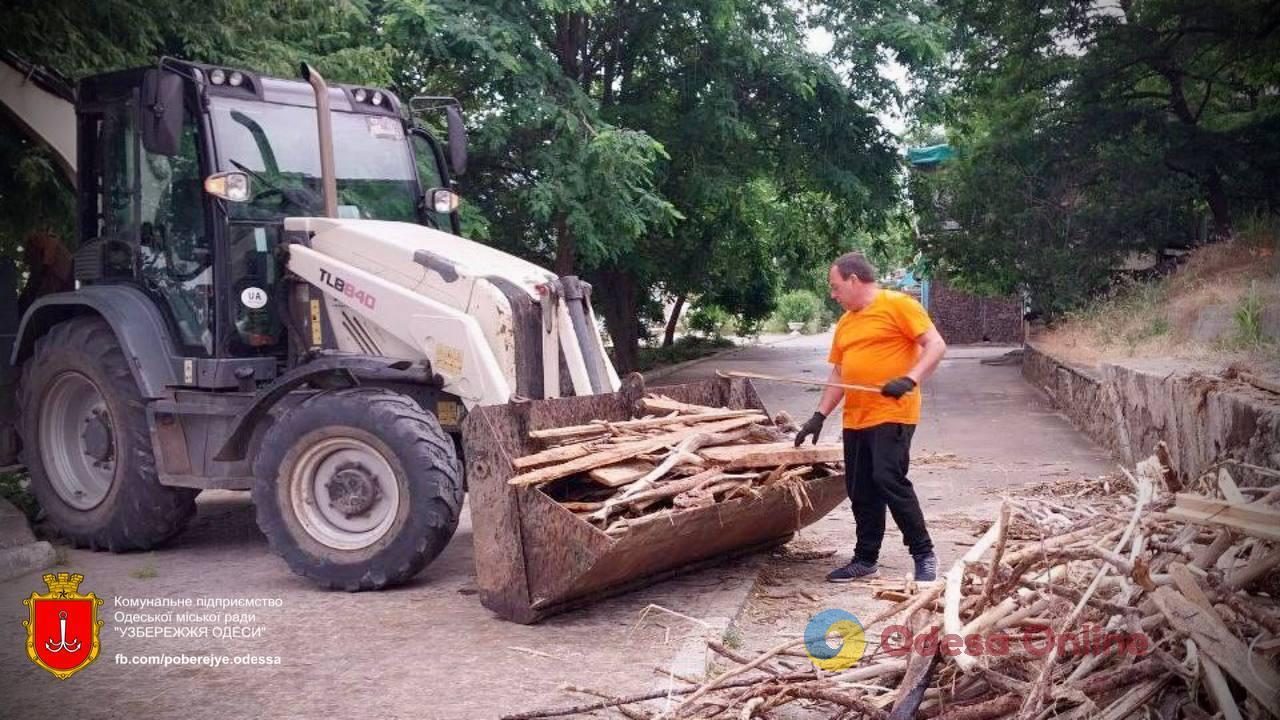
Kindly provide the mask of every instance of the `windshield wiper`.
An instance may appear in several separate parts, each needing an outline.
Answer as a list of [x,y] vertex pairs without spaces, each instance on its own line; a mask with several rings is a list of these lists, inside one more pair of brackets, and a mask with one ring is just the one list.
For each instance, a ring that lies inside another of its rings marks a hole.
[[319,206],[320,199],[317,194],[304,187],[286,188],[273,183],[261,174],[234,159],[228,158],[228,162],[239,170],[248,174],[268,188],[261,192],[256,192],[250,200],[251,204],[256,202],[264,197],[275,194],[279,194],[284,201],[304,210],[313,211]]

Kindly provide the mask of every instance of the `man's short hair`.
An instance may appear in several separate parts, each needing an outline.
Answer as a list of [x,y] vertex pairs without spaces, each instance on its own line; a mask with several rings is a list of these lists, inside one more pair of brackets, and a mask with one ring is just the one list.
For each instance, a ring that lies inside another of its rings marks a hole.
[[877,276],[875,267],[859,252],[849,252],[839,257],[832,263],[843,280],[848,280],[851,276],[855,276],[862,282],[874,282]]

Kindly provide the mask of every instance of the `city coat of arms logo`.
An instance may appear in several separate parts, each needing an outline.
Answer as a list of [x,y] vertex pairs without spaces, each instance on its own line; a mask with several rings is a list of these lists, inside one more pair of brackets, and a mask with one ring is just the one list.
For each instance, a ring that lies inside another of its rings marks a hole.
[[30,608],[30,619],[22,622],[27,631],[26,650],[31,660],[60,679],[65,679],[92,663],[100,655],[99,632],[104,622],[97,619],[97,608],[105,602],[91,593],[81,595],[78,591],[84,575],[64,573],[44,574],[43,579],[48,588],[48,594],[34,593],[22,603]]

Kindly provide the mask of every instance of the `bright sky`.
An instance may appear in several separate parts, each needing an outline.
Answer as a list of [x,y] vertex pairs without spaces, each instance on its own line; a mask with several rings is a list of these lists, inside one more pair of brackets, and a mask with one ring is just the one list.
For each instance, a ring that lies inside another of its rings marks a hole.
[[[825,55],[833,48],[834,38],[825,28],[814,28],[809,30],[806,39],[806,48],[814,54]],[[896,136],[901,137],[906,129],[906,121],[896,107],[879,108],[875,113],[881,124]],[[906,68],[890,59],[879,67],[881,76],[894,82],[902,94],[908,90]]]

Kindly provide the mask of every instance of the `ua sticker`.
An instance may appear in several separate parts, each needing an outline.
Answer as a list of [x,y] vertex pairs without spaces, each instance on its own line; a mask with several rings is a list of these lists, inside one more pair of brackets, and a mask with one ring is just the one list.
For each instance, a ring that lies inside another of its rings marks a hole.
[[243,305],[251,309],[260,309],[266,306],[268,299],[267,294],[263,289],[252,286],[244,289],[241,294],[241,301]]
[[80,594],[78,590],[84,575],[64,573],[46,574],[42,577],[49,590],[47,594],[34,593],[22,603],[30,608],[30,618],[22,623],[27,630],[26,650],[30,660],[60,679],[65,679],[92,663],[99,655],[99,632],[105,621],[97,619],[97,609],[104,601],[95,597],[94,593]]

